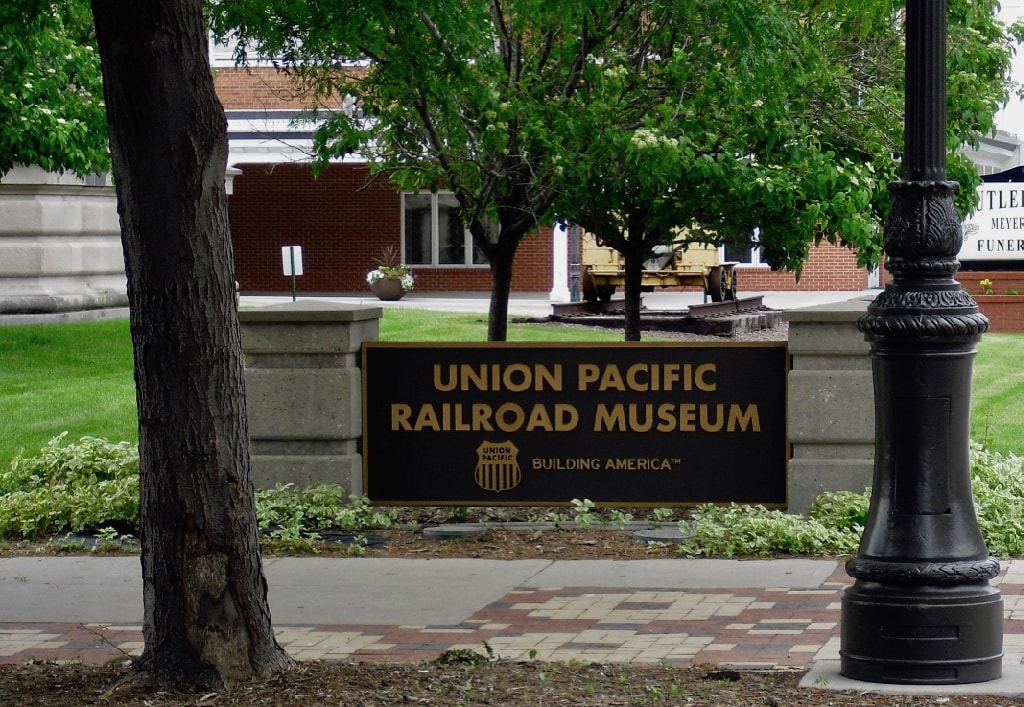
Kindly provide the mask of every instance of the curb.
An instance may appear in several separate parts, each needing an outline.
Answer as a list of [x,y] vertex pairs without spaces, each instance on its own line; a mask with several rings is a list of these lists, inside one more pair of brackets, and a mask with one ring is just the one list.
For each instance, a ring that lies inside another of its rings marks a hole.
[[[448,523],[424,528],[422,532],[425,537],[440,540],[473,537],[479,536],[493,529],[517,532],[557,531],[569,527],[577,527],[570,525],[566,526],[552,522],[498,522],[494,523]],[[591,530],[613,530],[631,532],[635,539],[645,542],[681,542],[686,539],[692,537],[692,533],[684,533],[678,523],[669,523],[659,527],[654,527],[648,522],[634,522],[621,526],[601,525],[587,528]]]

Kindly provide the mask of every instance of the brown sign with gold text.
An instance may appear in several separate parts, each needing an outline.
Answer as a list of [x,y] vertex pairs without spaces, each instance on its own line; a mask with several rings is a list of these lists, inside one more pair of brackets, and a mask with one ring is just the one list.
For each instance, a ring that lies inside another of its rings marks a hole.
[[731,501],[779,506],[786,504],[786,398],[787,348],[783,342],[759,344],[465,344],[447,345],[367,343],[362,350],[364,491],[373,503],[409,505],[556,505],[582,498],[605,504],[676,505]]

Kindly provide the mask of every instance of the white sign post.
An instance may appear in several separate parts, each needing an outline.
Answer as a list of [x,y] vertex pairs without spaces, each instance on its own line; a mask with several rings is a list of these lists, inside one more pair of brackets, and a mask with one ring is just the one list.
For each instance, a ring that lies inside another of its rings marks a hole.
[[284,276],[291,276],[292,294],[293,301],[296,301],[296,277],[303,274],[302,255],[302,246],[292,245],[294,246],[282,246],[282,261]]
[[1024,260],[1024,183],[985,183],[979,189],[980,200],[978,208],[963,224],[963,245],[958,255],[960,261],[1005,261]]

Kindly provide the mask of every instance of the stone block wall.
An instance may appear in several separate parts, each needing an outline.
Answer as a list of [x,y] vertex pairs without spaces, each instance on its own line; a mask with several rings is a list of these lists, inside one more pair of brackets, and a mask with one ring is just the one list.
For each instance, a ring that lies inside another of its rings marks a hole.
[[865,313],[872,298],[866,297],[843,302],[790,311],[785,316],[789,323],[789,350],[792,362],[788,385],[788,430],[792,453],[788,469],[788,499],[790,513],[807,513],[816,496],[825,491],[848,490],[861,492],[872,482],[874,452],[874,395],[869,345],[856,327],[857,320]]
[[362,342],[378,340],[381,307],[300,300],[279,305],[239,311],[245,368],[245,378],[254,484],[259,488],[271,488],[280,483],[294,483],[298,488],[327,483],[341,484],[349,494],[362,495],[362,460],[359,443],[362,432],[362,381],[359,363]]
[[37,167],[15,167],[0,180],[0,314],[21,314],[119,307],[127,305],[126,282],[115,193],[107,178],[81,179],[72,175],[48,173]]
[[[362,343],[378,340],[382,307],[334,303],[321,300],[300,301],[240,311],[254,480],[258,489],[272,487],[278,483],[293,483],[300,488],[321,483],[340,483],[349,493],[362,494],[362,384],[360,361]],[[869,347],[855,325],[868,307],[870,297],[786,312],[792,365],[788,380],[788,432],[792,451],[788,469],[788,509],[794,513],[807,513],[816,496],[825,491],[848,490],[860,492],[872,483],[874,448],[874,395]]]

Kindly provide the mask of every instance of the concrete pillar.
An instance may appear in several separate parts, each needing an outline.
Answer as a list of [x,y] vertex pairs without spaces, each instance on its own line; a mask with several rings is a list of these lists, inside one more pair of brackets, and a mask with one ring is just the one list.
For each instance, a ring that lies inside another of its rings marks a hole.
[[36,167],[18,166],[0,178],[0,316],[89,310],[127,306],[126,281],[115,192],[107,177],[80,178],[70,174],[53,174]]
[[558,303],[570,301],[570,291],[568,285],[568,239],[570,231],[564,224],[558,223],[552,226],[552,279],[553,285],[549,295],[550,301]]
[[302,300],[261,308],[239,310],[241,329],[254,482],[257,488],[269,488],[278,483],[293,483],[300,488],[325,483],[341,484],[349,493],[362,495],[362,458],[359,447],[362,427],[360,352],[363,341],[378,341],[381,307]]
[[872,483],[874,451],[874,393],[869,347],[856,323],[872,301],[866,298],[790,311],[784,315],[789,323],[789,351],[793,361],[788,382],[789,409],[788,430],[793,452],[788,467],[788,508],[791,513],[807,513],[816,497],[822,492],[842,490],[862,492]]

